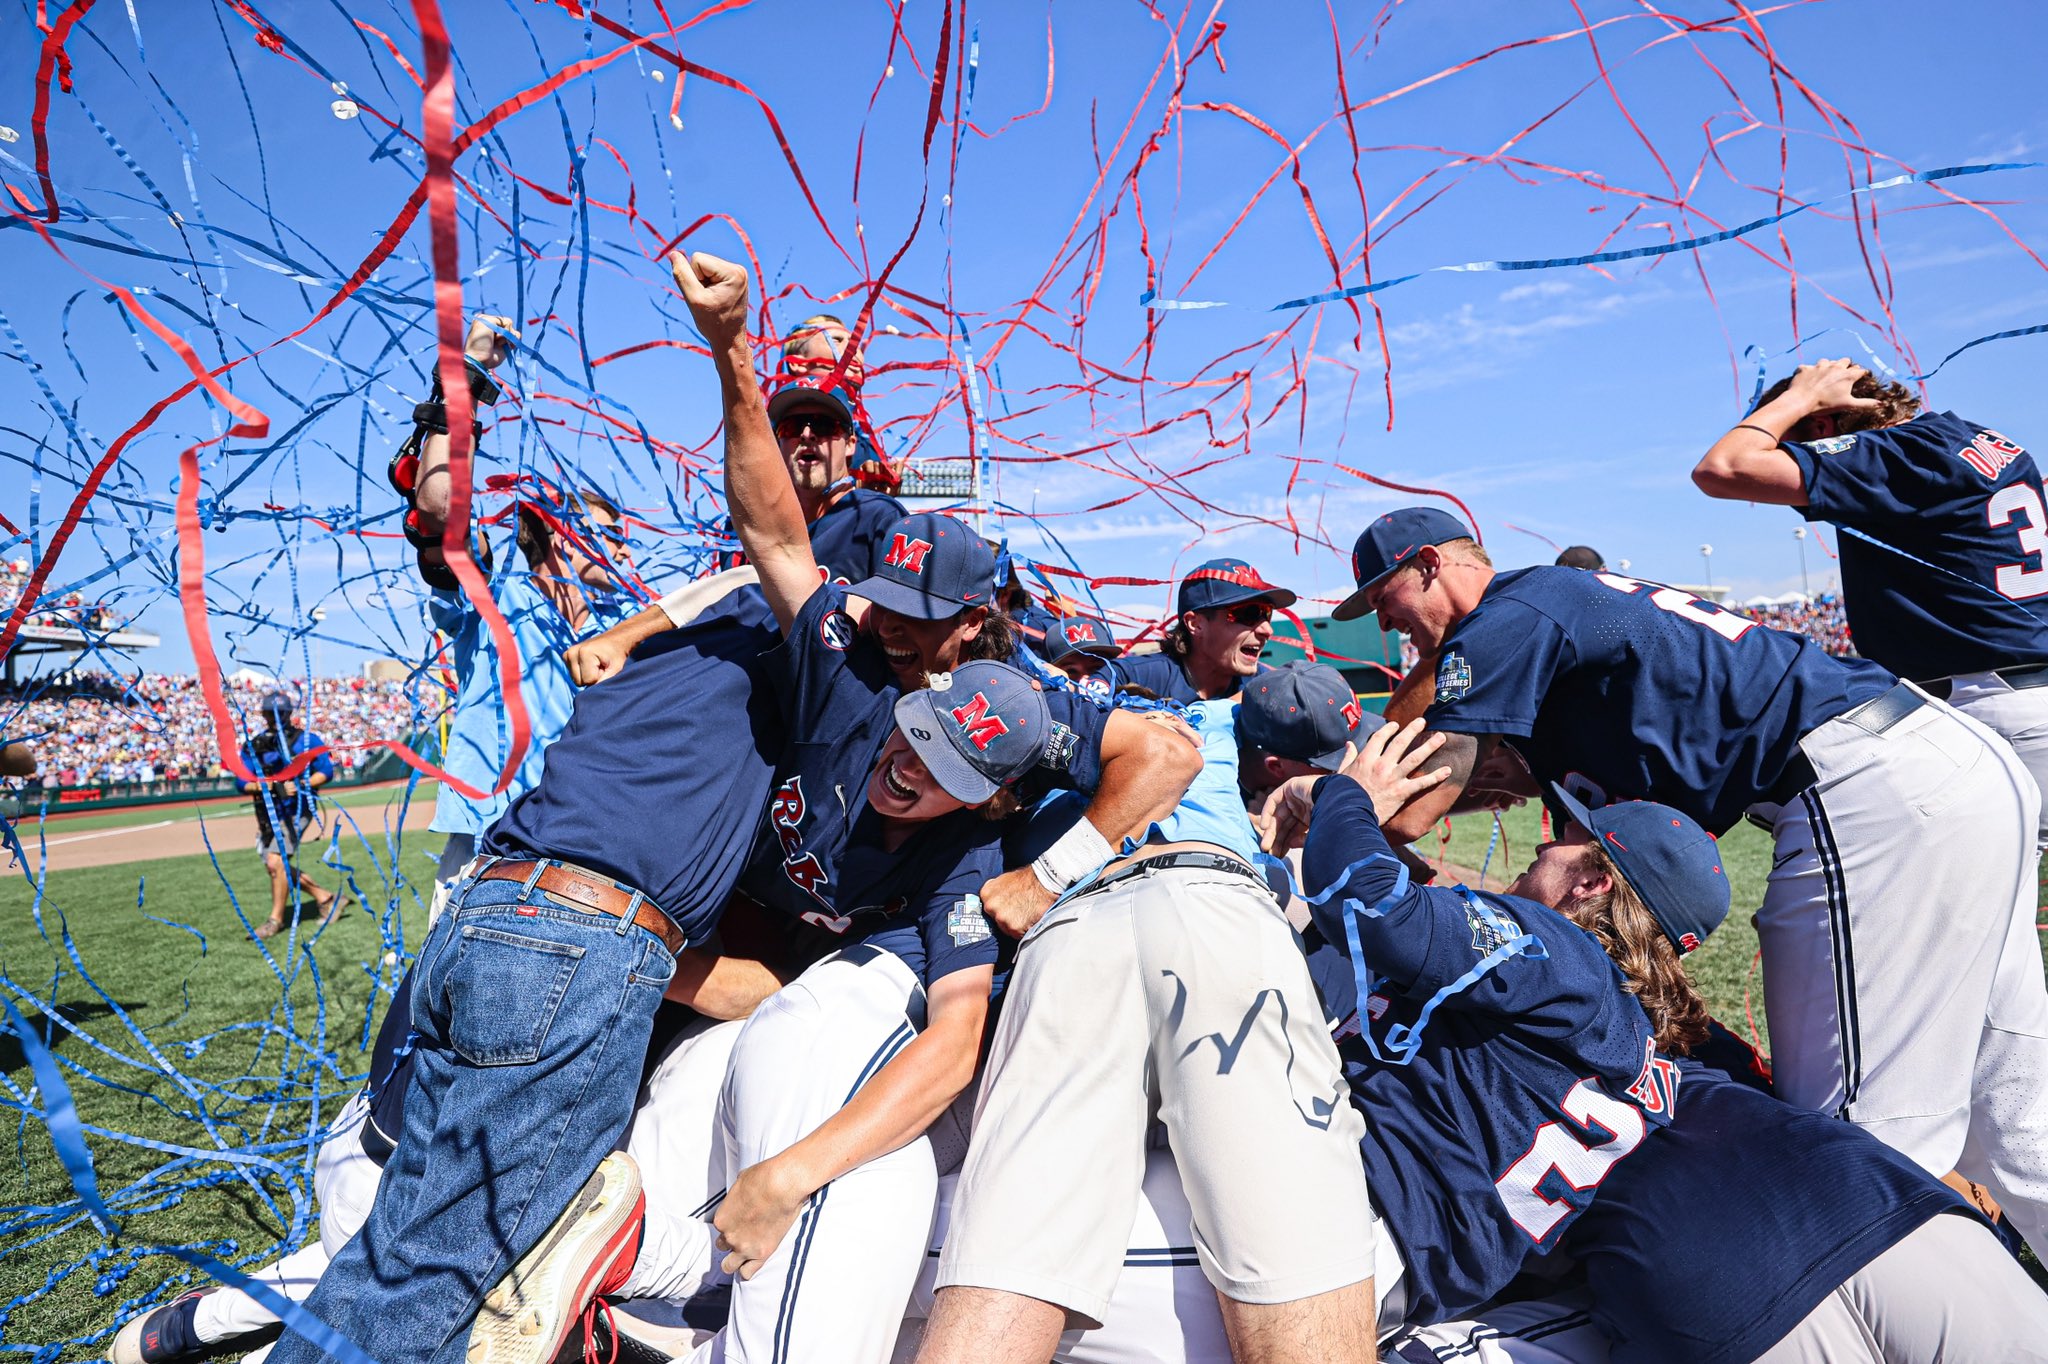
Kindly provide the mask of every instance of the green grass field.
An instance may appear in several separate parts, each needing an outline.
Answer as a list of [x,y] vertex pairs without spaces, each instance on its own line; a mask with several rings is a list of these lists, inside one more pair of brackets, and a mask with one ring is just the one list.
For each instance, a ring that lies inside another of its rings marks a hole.
[[[174,822],[192,822],[202,817],[242,813],[249,798],[239,796],[201,801],[171,802],[72,816],[54,815],[40,826],[53,839],[69,834]],[[388,783],[371,786],[347,788],[322,795],[323,806],[340,806],[355,810],[393,803],[398,788]],[[422,781],[415,790],[412,803],[432,806],[438,791],[438,782]],[[17,832],[25,844],[32,842],[38,826],[36,820],[26,818],[17,824]]]
[[[369,845],[344,839],[347,857],[376,917],[355,908],[323,933],[257,945],[230,907],[230,891],[253,923],[267,913],[267,881],[253,851],[222,851],[219,872],[205,856],[55,873],[48,878],[39,926],[32,911],[32,888],[18,873],[0,882],[0,973],[17,988],[12,1001],[42,1032],[48,1006],[110,1051],[55,1027],[54,1051],[68,1067],[86,1067],[111,1085],[68,1071],[84,1123],[204,1151],[214,1147],[190,1096],[152,1061],[130,1027],[141,1030],[203,1092],[224,1144],[238,1148],[305,1138],[313,1119],[314,1075],[328,1116],[365,1071],[365,1039],[392,979],[380,918],[407,947],[417,946],[438,836],[407,839],[403,879],[393,878],[387,841],[368,827]],[[177,1193],[178,1176],[114,1197],[166,1161],[163,1153],[93,1134],[100,1189],[124,1216],[120,1241],[111,1251],[82,1219],[16,1235],[0,1245],[0,1305],[26,1298],[0,1318],[0,1349],[92,1336],[64,1357],[94,1358],[127,1303],[190,1272],[152,1245],[199,1245],[228,1262],[265,1262],[289,1226],[293,1198],[311,1201],[307,1182],[274,1174],[259,1179],[276,1210],[241,1180]],[[1763,833],[1743,825],[1722,842],[1737,906],[1723,929],[1688,963],[1720,1018],[1746,1035],[1745,986],[1754,985],[1756,1025],[1762,1027],[1761,986],[1750,974],[1756,939],[1747,917],[1761,896],[1771,848]],[[0,1170],[0,1222],[15,1222],[72,1194],[39,1118],[18,1120],[11,1156]],[[1539,835],[1534,809],[1505,814],[1485,884],[1495,889],[1525,865]],[[1486,863],[1491,820],[1463,817],[1443,854],[1474,869]],[[0,1067],[18,1111],[33,1083],[15,1038],[0,1033]],[[340,872],[319,867],[315,878],[334,887]]]
[[[304,923],[295,942],[280,936],[259,947],[231,907],[230,891],[252,924],[268,914],[268,881],[255,853],[240,846],[220,852],[219,872],[205,855],[51,874],[36,923],[32,887],[17,871],[0,883],[0,968],[13,1002],[42,1034],[48,1007],[108,1050],[55,1026],[52,1040],[87,1125],[209,1151],[216,1142],[194,1115],[199,1105],[151,1059],[135,1033],[141,1031],[200,1090],[223,1144],[237,1149],[306,1138],[316,1086],[326,1116],[362,1081],[366,1032],[392,981],[380,919],[416,947],[431,886],[437,835],[412,835],[404,848],[406,882],[394,878],[387,841],[366,825],[369,843],[343,839],[343,853],[372,912],[356,906],[324,932]],[[11,1236],[0,1248],[0,1305],[27,1296],[0,1320],[0,1348],[12,1349],[106,1332],[130,1300],[190,1271],[151,1245],[198,1245],[225,1262],[264,1263],[288,1228],[295,1197],[311,1208],[310,1181],[270,1175],[259,1180],[272,1205],[241,1179],[181,1193],[172,1187],[190,1174],[115,1196],[168,1160],[164,1153],[89,1134],[101,1192],[124,1219],[118,1249],[103,1251],[100,1236],[80,1219]],[[40,1119],[18,1120],[9,1158],[0,1163],[0,1223],[72,1197],[70,1187]],[[0,1066],[18,1110],[33,1083],[18,1039],[0,1032]],[[341,871],[319,866],[314,879],[334,888]],[[98,1357],[102,1343],[68,1350],[66,1358]],[[300,1152],[279,1155],[287,1166],[304,1165]],[[109,1084],[95,1083],[73,1067],[86,1067]]]

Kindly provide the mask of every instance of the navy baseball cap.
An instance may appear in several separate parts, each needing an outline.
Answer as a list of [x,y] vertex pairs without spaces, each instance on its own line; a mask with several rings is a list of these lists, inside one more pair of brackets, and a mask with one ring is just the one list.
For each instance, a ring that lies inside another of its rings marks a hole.
[[1021,778],[1040,762],[1052,731],[1047,705],[1038,687],[1022,672],[1003,663],[981,660],[965,663],[951,673],[932,674],[928,687],[904,693],[893,707],[896,723],[925,766],[948,793],[969,805],[983,802]]
[[1298,594],[1267,582],[1249,563],[1239,559],[1225,558],[1205,562],[1189,572],[1178,587],[1177,615],[1191,611],[1214,609],[1258,599],[1268,600],[1277,608],[1292,606]]
[[288,716],[295,710],[295,703],[290,695],[282,691],[273,690],[265,694],[259,704],[260,712],[267,715],[274,714],[281,716]]
[[909,618],[929,620],[947,619],[971,607],[990,605],[995,589],[995,558],[987,543],[966,524],[948,515],[926,512],[907,516],[891,529],[889,544],[871,576],[847,588],[848,592]]
[[1386,722],[1380,715],[1367,716],[1351,687],[1334,667],[1298,660],[1247,678],[1241,688],[1238,732],[1243,739],[1257,748],[1328,771],[1337,771],[1344,759],[1346,744],[1358,742]]
[[1046,655],[1050,661],[1056,664],[1069,655],[1086,653],[1106,659],[1118,657],[1125,651],[1104,623],[1092,617],[1070,616],[1061,620],[1056,628],[1056,634],[1048,637]]
[[1715,839],[1689,817],[1669,807],[1647,801],[1629,801],[1591,809],[1553,783],[1553,791],[1571,818],[1593,835],[1629,885],[1644,902],[1681,956],[1697,948],[1722,923],[1730,907],[1732,894]]
[[808,410],[828,412],[838,417],[850,427],[857,427],[854,410],[843,390],[843,385],[834,383],[829,370],[822,373],[807,373],[794,375],[784,381],[767,403],[767,412],[772,425],[793,412]]
[[1453,540],[1474,538],[1472,530],[1452,515],[1432,507],[1412,507],[1395,510],[1371,522],[1355,543],[1352,562],[1357,589],[1331,612],[1332,619],[1351,620],[1371,613],[1365,598],[1366,590],[1382,581],[1424,545],[1438,545]]

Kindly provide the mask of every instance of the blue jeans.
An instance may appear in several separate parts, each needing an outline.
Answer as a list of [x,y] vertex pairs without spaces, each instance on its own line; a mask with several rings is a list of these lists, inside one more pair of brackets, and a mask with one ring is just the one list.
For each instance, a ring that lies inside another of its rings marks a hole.
[[[468,1331],[483,1297],[548,1230],[604,1156],[614,1149],[631,1115],[654,1012],[674,971],[674,960],[655,935],[627,921],[578,911],[518,882],[471,880],[460,886],[427,937],[416,966],[412,1022],[417,1041],[401,1141],[391,1156],[367,1222],[334,1259],[305,1305],[383,1364],[463,1364]],[[272,1352],[275,1364],[314,1364],[320,1348],[288,1332]]]

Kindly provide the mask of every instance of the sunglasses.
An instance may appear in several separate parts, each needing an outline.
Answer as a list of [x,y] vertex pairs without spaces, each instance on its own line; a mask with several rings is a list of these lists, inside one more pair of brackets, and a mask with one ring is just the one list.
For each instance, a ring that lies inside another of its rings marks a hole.
[[775,424],[774,433],[778,439],[788,441],[799,439],[808,430],[814,433],[821,439],[832,439],[849,434],[850,428],[844,420],[829,414],[813,413],[802,413],[786,417]]
[[1242,627],[1253,627],[1270,622],[1275,612],[1269,602],[1251,601],[1219,609],[1220,613],[1232,623]]

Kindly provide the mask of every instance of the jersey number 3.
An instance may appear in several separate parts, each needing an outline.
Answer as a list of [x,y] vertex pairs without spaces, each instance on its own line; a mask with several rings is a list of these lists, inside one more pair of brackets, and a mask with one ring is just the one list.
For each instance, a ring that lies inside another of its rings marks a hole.
[[1541,1124],[1529,1149],[1496,1182],[1496,1191],[1512,1219],[1538,1244],[1574,1209],[1574,1202],[1548,1196],[1540,1188],[1553,1171],[1576,1192],[1591,1193],[1614,1163],[1635,1149],[1645,1136],[1645,1121],[1637,1106],[1611,1097],[1588,1080],[1581,1080],[1564,1097],[1561,1107],[1565,1114],[1587,1128],[1607,1133],[1606,1140],[1591,1145],[1562,1123],[1554,1121]]
[[1995,571],[1995,584],[1999,593],[2011,600],[2026,600],[2048,593],[2048,521],[2040,494],[2024,483],[2016,483],[1994,492],[1987,505],[1988,524],[1995,528],[2017,521],[2017,535],[2021,552],[2033,559],[2033,567],[2024,563],[1999,565]]

